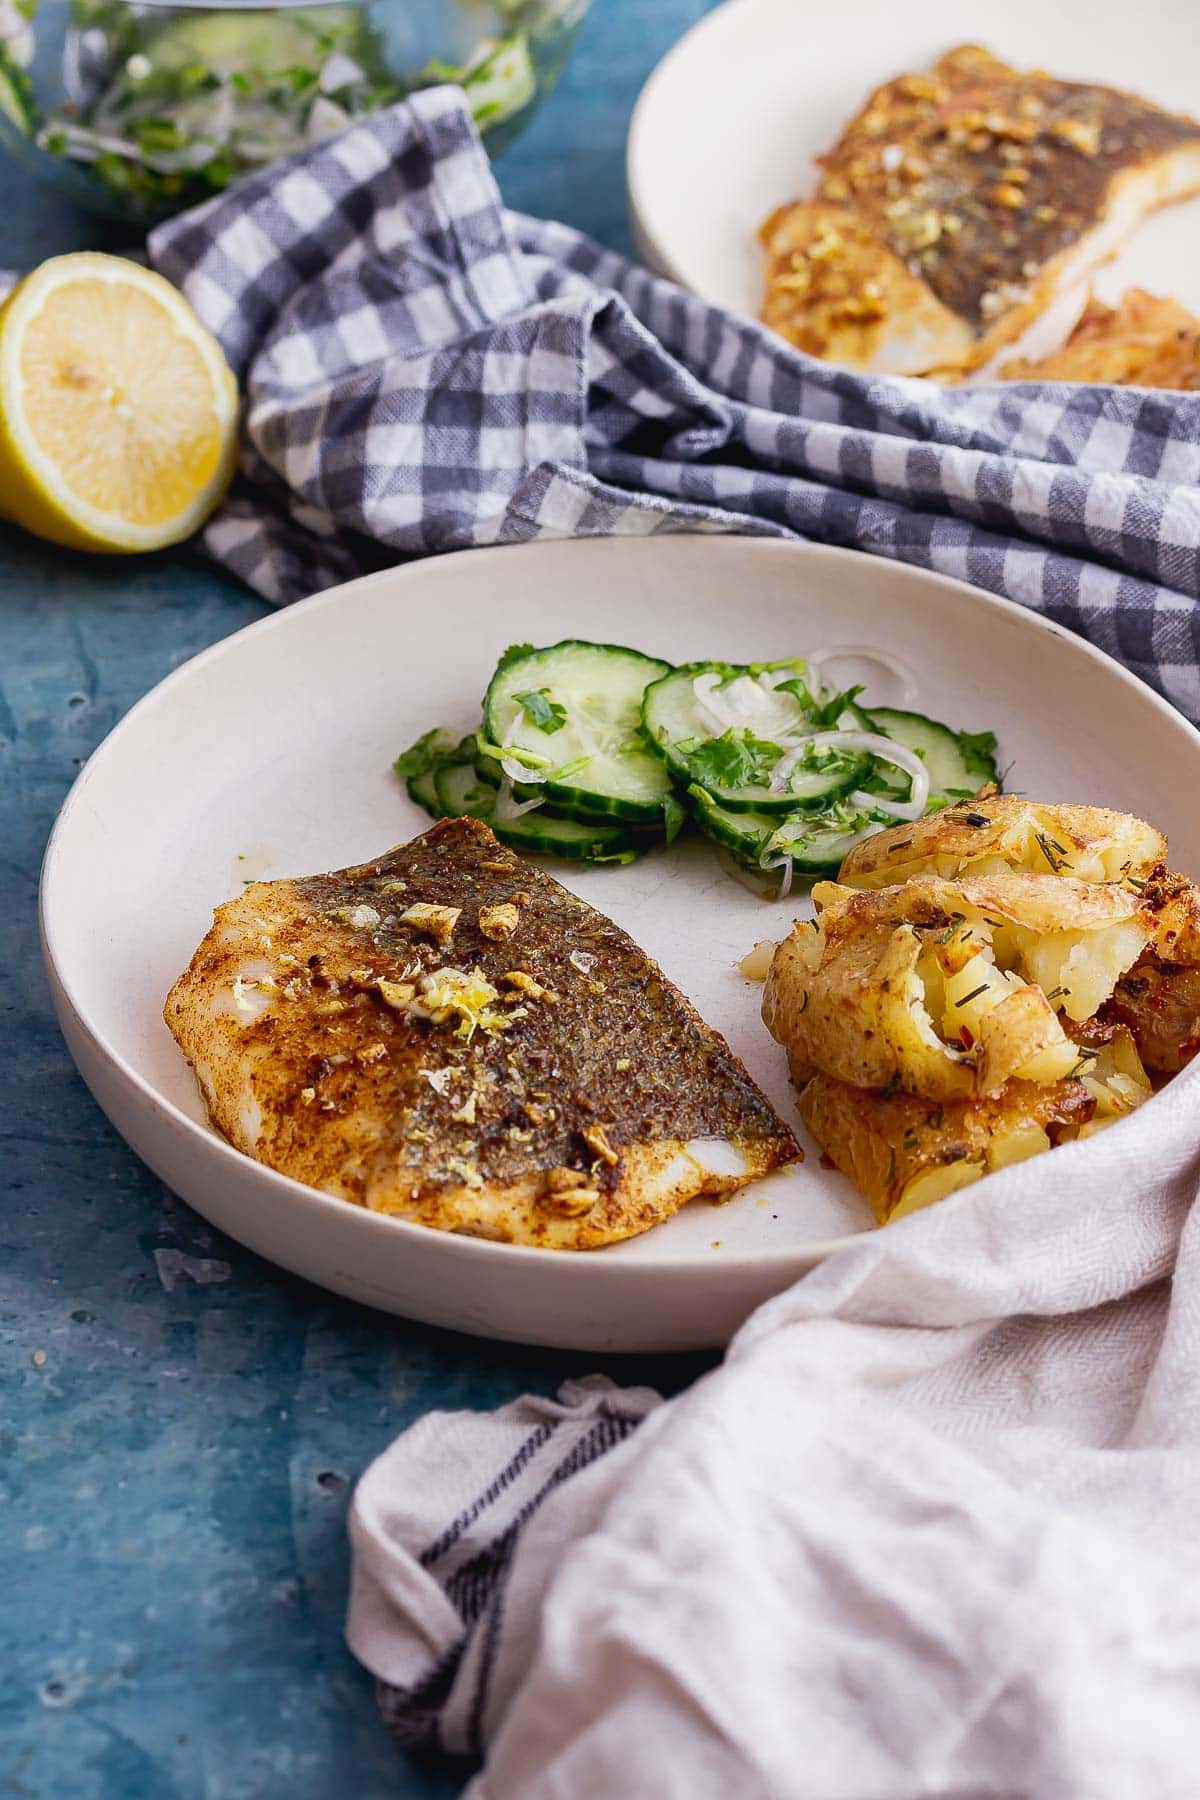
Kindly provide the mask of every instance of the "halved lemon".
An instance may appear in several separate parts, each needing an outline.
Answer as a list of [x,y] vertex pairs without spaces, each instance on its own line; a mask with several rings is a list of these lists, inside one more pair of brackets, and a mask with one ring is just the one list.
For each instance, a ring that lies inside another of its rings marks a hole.
[[93,252],[51,258],[19,284],[0,308],[0,514],[45,538],[76,548],[121,552],[151,551],[194,533],[214,509],[228,486],[236,457],[238,399],[236,382],[221,350],[180,292],[162,277],[126,260]]

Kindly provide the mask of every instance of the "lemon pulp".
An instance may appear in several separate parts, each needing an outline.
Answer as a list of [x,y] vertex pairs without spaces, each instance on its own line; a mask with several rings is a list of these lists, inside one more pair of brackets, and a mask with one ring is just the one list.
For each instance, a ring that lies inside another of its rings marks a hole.
[[221,498],[232,470],[237,420],[236,386],[217,343],[202,326],[181,294],[161,278],[122,259],[86,254],[53,259],[14,290],[0,317],[0,512],[41,535],[83,547],[119,550],[152,549],[195,530]]

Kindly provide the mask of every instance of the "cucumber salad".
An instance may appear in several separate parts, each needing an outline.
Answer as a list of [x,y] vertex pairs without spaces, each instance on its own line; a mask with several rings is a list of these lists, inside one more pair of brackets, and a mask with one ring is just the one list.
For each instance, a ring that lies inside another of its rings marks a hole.
[[411,797],[435,817],[473,815],[516,849],[593,862],[625,862],[691,827],[710,839],[763,888],[783,898],[795,880],[833,874],[851,849],[870,835],[999,785],[993,733],[960,731],[917,712],[868,706],[859,687],[835,691],[822,682],[820,661],[801,657],[745,665],[703,660],[676,666],[622,646],[568,640],[550,647],[512,646],[502,657],[485,695],[480,729],[465,737],[436,728],[425,735],[394,764]]
[[[62,59],[63,106],[43,117],[24,69],[33,59],[39,0],[0,0],[0,115],[43,150],[87,169],[127,209],[150,217],[207,196],[241,174],[333,135],[356,120],[420,88],[447,81],[463,86],[476,121],[497,149],[558,73],[584,9],[581,0],[448,0],[438,8],[426,0],[323,5],[188,7],[128,4],[126,0],[72,0]],[[463,48],[459,57],[429,56],[430,46],[453,41]]]

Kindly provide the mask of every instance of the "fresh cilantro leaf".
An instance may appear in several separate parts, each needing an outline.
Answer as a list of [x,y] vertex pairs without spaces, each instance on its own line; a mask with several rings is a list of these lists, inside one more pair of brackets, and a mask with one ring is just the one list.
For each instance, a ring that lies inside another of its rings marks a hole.
[[677,747],[687,758],[689,776],[704,787],[734,788],[761,784],[767,779],[781,753],[779,745],[759,738],[747,729],[731,729],[718,737],[706,740],[689,740]]
[[539,730],[548,735],[555,733],[563,728],[567,721],[566,709],[562,704],[552,699],[548,687],[536,691],[531,690],[514,696],[528,718]]
[[858,782],[858,791],[881,795],[893,798],[899,795],[908,796],[911,791],[911,777],[886,765],[877,765],[864,780]]
[[466,65],[453,64],[443,59],[431,58],[420,71],[421,79],[430,83],[443,83],[456,84],[460,83]]
[[393,766],[395,774],[402,779],[409,779],[452,762],[462,760],[460,740],[448,728],[434,728],[427,732],[414,744],[397,758]]
[[211,92],[220,85],[220,77],[204,64],[198,61],[187,65],[178,72],[177,80],[180,94],[189,96],[203,92]]
[[963,731],[957,734],[957,743],[965,758],[992,761],[997,748],[997,739],[994,733],[990,731],[971,733]]
[[817,838],[836,832],[851,832],[859,830],[871,820],[871,814],[844,797],[819,813],[795,815],[784,819],[780,826],[771,834],[767,845],[768,851],[794,855],[802,854]]
[[682,803],[673,795],[667,795],[662,802],[662,813],[665,841],[669,845],[677,838],[686,820],[686,810]]
[[794,697],[805,714],[812,714],[816,709],[816,703],[805,679],[800,676],[778,683],[775,691],[787,693]]
[[319,68],[302,65],[293,65],[273,72],[274,78],[279,84],[290,88],[294,93],[303,94],[310,88],[315,88],[319,80]]
[[854,702],[863,690],[860,683],[834,695],[824,702],[819,702],[803,678],[796,678],[780,683],[777,690],[791,694],[814,727],[820,729],[835,728],[844,709]]
[[814,719],[824,728],[836,728],[843,712],[856,701],[863,690],[862,684],[856,684],[833,696],[823,705],[817,705],[814,709]]
[[146,155],[175,151],[182,147],[185,141],[177,126],[172,120],[164,118],[148,118],[137,122],[136,133],[139,149]]

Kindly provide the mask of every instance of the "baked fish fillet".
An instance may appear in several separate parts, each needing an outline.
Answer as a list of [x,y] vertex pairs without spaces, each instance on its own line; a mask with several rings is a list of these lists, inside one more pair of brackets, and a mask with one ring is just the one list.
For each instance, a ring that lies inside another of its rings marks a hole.
[[1063,347],[1034,361],[1015,359],[1003,364],[999,372],[1001,379],[1023,381],[1076,381],[1182,390],[1200,390],[1200,319],[1175,299],[1155,296],[1139,288],[1127,289],[1114,309],[1092,296]]
[[623,930],[503,846],[483,824],[467,818],[442,821],[420,837],[361,867],[304,879],[256,883],[216,911],[214,925],[166,1000],[165,1021],[193,1065],[213,1122],[237,1148],[297,1180],[356,1204],[441,1229],[551,1248],[590,1248],[643,1232],[700,1194],[723,1196],[803,1154],[726,1044]]
[[925,73],[899,76],[878,89],[820,162],[822,175],[814,198],[777,210],[761,229],[769,261],[763,320],[803,350],[868,372],[954,376],[979,367],[1027,328],[1059,292],[1116,252],[1148,211],[1200,190],[1200,124],[1116,89],[1016,70],[976,45],[952,49]]

